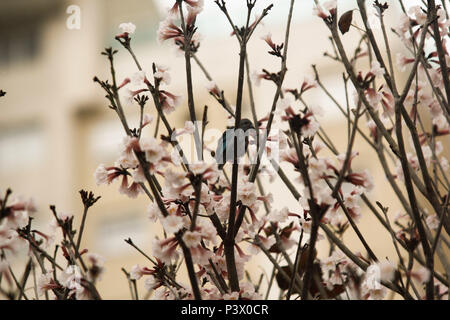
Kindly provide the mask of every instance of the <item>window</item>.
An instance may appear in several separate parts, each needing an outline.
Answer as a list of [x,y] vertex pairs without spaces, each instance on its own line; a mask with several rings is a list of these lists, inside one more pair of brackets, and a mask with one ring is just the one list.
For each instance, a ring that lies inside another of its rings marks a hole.
[[97,251],[109,256],[117,256],[132,252],[130,246],[124,242],[124,239],[130,238],[137,244],[148,244],[150,237],[150,233],[149,228],[151,224],[149,222],[144,216],[129,212],[124,212],[119,215],[109,215],[109,214],[99,221],[98,228],[94,231],[95,236],[94,240],[95,246]]
[[110,161],[118,158],[120,151],[120,146],[123,140],[124,136],[124,132],[120,127],[120,122],[115,119],[113,120],[96,122],[89,133],[88,147],[89,155],[97,161]]
[[37,125],[31,125],[25,127],[6,130],[0,130],[0,172],[4,173],[12,171],[16,171],[26,169],[31,170],[43,162],[45,153],[44,137],[41,129]]
[[0,28],[0,38],[2,39],[0,42],[0,65],[9,65],[18,62],[29,61],[36,57],[39,51],[40,35],[40,30],[39,25],[30,23],[31,24],[26,24],[2,26]]

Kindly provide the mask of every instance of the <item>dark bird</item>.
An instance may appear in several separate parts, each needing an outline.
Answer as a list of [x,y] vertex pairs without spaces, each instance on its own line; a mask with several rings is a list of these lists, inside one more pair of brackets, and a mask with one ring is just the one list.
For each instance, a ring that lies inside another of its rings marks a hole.
[[215,158],[218,165],[220,171],[227,162],[233,162],[234,158],[234,139],[236,134],[237,140],[237,154],[238,158],[244,156],[247,150],[248,144],[248,136],[254,134],[255,127],[252,122],[248,119],[244,118],[240,122],[237,130],[233,127],[227,129],[219,140],[217,148],[215,154]]

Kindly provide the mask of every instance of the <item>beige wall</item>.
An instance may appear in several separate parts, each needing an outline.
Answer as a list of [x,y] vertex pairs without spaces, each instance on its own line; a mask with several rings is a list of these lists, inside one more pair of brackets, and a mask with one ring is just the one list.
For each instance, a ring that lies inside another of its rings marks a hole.
[[[103,197],[89,214],[84,243],[89,250],[105,256],[107,272],[99,286],[105,298],[128,298],[128,286],[120,268],[128,269],[135,264],[147,265],[147,261],[122,240],[131,236],[141,248],[149,252],[151,236],[159,231],[147,221],[145,210],[148,202],[143,195],[135,202],[117,193],[118,185],[96,187],[92,174],[99,163],[114,163],[121,137],[120,123],[108,108],[102,92],[92,81],[93,75],[108,78],[108,63],[100,54],[104,46],[111,45],[118,46],[112,39],[119,23],[131,21],[137,23],[136,52],[144,67],[150,69],[153,62],[169,65],[172,71],[173,84],[169,88],[178,95],[185,92],[184,60],[174,56],[166,45],[159,45],[154,42],[154,35],[159,19],[151,1],[135,1],[103,0],[81,0],[69,2],[82,8],[82,30],[68,30],[65,26],[65,4],[56,13],[46,18],[42,31],[42,52],[32,61],[0,66],[0,88],[7,91],[8,95],[0,101],[0,140],[9,135],[19,148],[23,141],[16,138],[27,128],[37,128],[28,135],[40,137],[33,145],[39,151],[32,153],[17,149],[17,158],[32,156],[28,161],[17,161],[17,167],[0,168],[0,188],[12,187],[15,192],[36,197],[40,208],[37,222],[43,224],[50,216],[47,205],[56,204],[59,210],[74,213],[79,222],[81,207],[78,191],[83,188]],[[343,69],[322,56],[322,52],[329,47],[326,28],[319,19],[304,19],[301,12],[296,11],[290,44],[289,65],[286,87],[299,87],[305,75],[312,75],[311,64],[317,64],[325,82],[337,90]],[[238,49],[234,38],[226,36],[215,37],[207,35],[198,55],[233,105],[236,88]],[[396,261],[394,250],[388,235],[369,212],[364,211],[361,230],[376,253]],[[194,84],[196,92],[197,112],[199,118],[205,104],[209,105],[211,126],[224,129],[226,115],[207,93],[204,87],[206,81],[198,68],[194,65]],[[333,104],[322,96],[312,94],[305,97],[313,104],[321,104],[327,114],[324,122],[326,130],[334,138],[340,151],[344,152],[346,139],[344,125]],[[260,38],[256,37],[250,43],[251,68],[276,71],[280,67],[276,58],[264,53],[269,50]],[[355,163],[356,167],[371,169],[378,185],[385,185],[383,173],[375,166],[375,153],[359,138],[355,147],[361,154]],[[264,83],[260,88],[255,88],[256,102],[259,117],[265,116],[273,98],[274,90],[272,85]],[[277,203],[287,205],[295,212],[297,205],[281,182],[277,181],[271,185]],[[129,75],[136,70],[131,60],[122,50],[117,56],[118,79]],[[390,191],[380,187],[372,195],[374,200],[379,200],[391,208],[390,212],[394,214],[399,207]],[[186,105],[169,117],[175,126],[182,126],[188,115]],[[271,27],[274,41],[282,42],[284,38],[284,24]],[[345,237],[350,246],[365,252],[351,229]],[[326,253],[325,241],[321,241],[319,253]],[[346,38],[350,51],[352,39],[350,33]],[[250,116],[249,107],[246,101],[244,115]],[[224,19],[219,13],[214,19]],[[126,109],[130,117],[134,110]],[[25,135],[25,142],[31,140]],[[337,96],[343,98],[341,91]]]

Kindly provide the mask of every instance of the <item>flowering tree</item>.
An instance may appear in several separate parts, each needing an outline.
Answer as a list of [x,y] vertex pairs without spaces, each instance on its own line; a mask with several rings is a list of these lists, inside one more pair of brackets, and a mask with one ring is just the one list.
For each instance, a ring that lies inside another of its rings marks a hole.
[[[122,23],[116,39],[136,64],[136,72],[127,79],[117,79],[114,60],[117,50],[108,47],[102,54],[109,60],[111,75],[109,80],[93,79],[105,92],[109,108],[117,114],[124,131],[123,149],[115,165],[100,165],[94,174],[97,184],[120,182],[119,192],[133,198],[142,193],[149,199],[148,214],[151,222],[162,225],[165,237],[153,239],[151,256],[144,252],[129,239],[125,241],[148,259],[149,266],[135,266],[129,271],[123,270],[130,284],[132,298],[138,299],[136,281],[144,278],[146,287],[156,299],[266,299],[277,284],[283,299],[384,299],[388,291],[403,299],[441,299],[448,294],[449,264],[447,255],[450,224],[448,216],[449,196],[448,161],[441,155],[449,128],[450,83],[447,70],[450,59],[446,45],[450,24],[445,1],[438,5],[432,0],[406,11],[401,0],[402,16],[389,37],[383,17],[390,9],[386,2],[357,0],[354,10],[339,14],[336,1],[315,2],[314,14],[329,28],[333,53],[326,55],[345,68],[346,101],[337,100],[321,82],[318,70],[314,65],[315,80],[306,79],[299,88],[285,88],[284,81],[287,72],[289,36],[295,0],[290,1],[284,43],[275,43],[270,34],[263,38],[275,59],[280,61],[280,70],[250,74],[247,47],[261,21],[271,12],[272,4],[252,18],[257,0],[247,0],[243,7],[248,12],[244,26],[236,26],[224,0],[214,0],[240,46],[235,107],[228,102],[225,94],[213,80],[196,55],[199,45],[196,17],[203,9],[203,0],[173,0],[173,6],[157,32],[160,42],[172,42],[185,58],[185,76],[190,119],[182,129],[173,129],[166,116],[179,107],[181,97],[169,91],[170,75],[167,68],[154,63],[151,72],[144,71],[132,48],[132,36],[136,30],[132,23]],[[33,202],[13,197],[9,188],[0,201],[0,293],[11,299],[33,298],[25,286],[31,273],[35,279],[34,295],[64,299],[101,299],[95,285],[103,270],[102,258],[80,247],[88,211],[100,198],[81,190],[84,211],[81,226],[75,231],[72,216],[64,215],[51,206],[53,231],[62,232],[62,241],[54,246],[54,234],[45,234],[32,227]],[[205,106],[200,122],[196,111],[191,66],[197,63],[210,83],[207,89],[233,123],[219,141],[216,151],[224,157],[208,157],[209,147],[205,145],[204,135],[208,127],[208,110]],[[359,155],[354,146],[358,134],[374,150],[387,179],[380,188],[392,188],[404,211],[391,222],[388,204],[372,200],[370,193],[375,187],[369,171],[353,171],[352,160]],[[345,150],[338,150],[317,119],[322,110],[310,105],[304,95],[309,90],[322,90],[343,114],[347,122],[348,142]],[[358,226],[363,205],[389,233],[398,257],[396,262],[384,259],[371,248]],[[263,293],[261,279],[254,283],[245,275],[247,262],[261,252],[273,266],[271,280]],[[267,193],[261,179],[262,174],[282,180],[299,205],[289,210]],[[258,117],[253,100],[254,85],[261,81],[272,82],[276,92],[264,118]],[[22,278],[18,278],[8,263],[8,256],[17,252],[26,245],[29,254]],[[358,28],[361,35],[353,55],[347,52],[341,40],[352,27]],[[365,248],[366,254],[352,251],[341,238],[351,228]],[[122,109],[125,104],[136,104],[140,113],[139,123],[133,128]],[[179,141],[181,135],[193,137],[196,153],[193,160],[188,158]],[[243,94],[246,85],[250,94],[252,121],[242,118]],[[401,42],[409,53],[405,56],[397,52],[397,69],[394,61],[391,41]],[[329,241],[329,256],[318,258],[316,247],[317,241]],[[187,269],[188,282],[184,283],[177,273],[180,263]],[[355,10],[360,15],[362,26],[357,27],[352,23]],[[145,112],[147,108],[156,108],[157,120]],[[295,169],[296,177],[289,177],[282,169]],[[383,32],[380,39],[373,34],[375,26]],[[407,148],[404,136],[410,137],[411,147]],[[61,252],[65,265],[55,259]],[[407,76],[401,84],[399,72]],[[370,69],[363,70],[364,61],[370,65]],[[153,134],[143,130],[154,126]],[[354,91],[353,99],[348,98],[350,90]],[[369,16],[369,9],[376,11],[374,16]],[[438,258],[443,268],[436,268]]]

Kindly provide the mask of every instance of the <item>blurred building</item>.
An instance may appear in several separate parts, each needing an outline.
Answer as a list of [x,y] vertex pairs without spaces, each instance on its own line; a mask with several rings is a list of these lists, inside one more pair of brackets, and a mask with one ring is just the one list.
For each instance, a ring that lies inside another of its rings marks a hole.
[[[119,23],[131,21],[138,26],[133,38],[133,46],[144,68],[150,70],[153,62],[170,66],[172,77],[171,91],[177,94],[185,94],[184,59],[177,57],[168,46],[156,43],[156,30],[166,7],[174,1],[123,0],[1,0],[0,5],[0,87],[8,93],[0,102],[0,189],[11,187],[14,192],[35,197],[40,207],[37,222],[44,225],[50,216],[48,204],[55,204],[58,210],[75,214],[78,222],[83,212],[78,192],[83,188],[103,197],[90,212],[83,245],[106,258],[106,273],[99,287],[105,298],[128,298],[128,284],[120,268],[129,269],[135,264],[147,265],[147,261],[122,240],[129,237],[143,249],[149,251],[151,235],[158,231],[152,227],[146,216],[147,199],[142,195],[136,202],[117,193],[118,185],[96,187],[93,172],[100,163],[112,164],[117,158],[123,131],[117,117],[108,107],[102,91],[92,80],[94,74],[103,79],[109,78],[109,64],[101,52],[107,46],[121,47],[114,39]],[[323,81],[340,101],[345,101],[342,80],[342,68],[321,55],[329,46],[327,29],[319,19],[311,15],[312,1],[297,1],[292,28],[286,87],[299,87],[305,76],[314,76],[310,65],[317,64]],[[208,5],[198,19],[199,31],[204,34],[202,44],[197,55],[233,105],[236,88],[238,48],[235,39],[230,37],[230,28],[218,9]],[[288,1],[279,1],[249,46],[251,70],[279,71],[279,61],[267,53],[268,48],[258,35],[270,30],[276,43],[283,43]],[[210,126],[223,130],[227,124],[226,115],[203,88],[207,81],[199,68],[194,65],[194,79],[197,113],[199,118],[205,105],[209,105]],[[332,102],[323,95],[312,93],[307,98],[312,104],[321,105],[327,113],[323,120],[341,153],[345,150],[346,134],[341,117]],[[387,231],[374,229],[375,218],[366,213],[361,228],[363,233],[369,233],[368,241],[380,255],[396,259]],[[358,140],[357,145],[360,155],[355,168],[374,170],[377,182],[386,183],[372,159],[374,154],[362,140]],[[261,119],[269,110],[274,92],[273,85],[263,83],[255,92],[258,115]],[[117,57],[118,81],[136,71],[133,60],[121,49]],[[276,181],[272,190],[275,199],[295,210],[296,205],[281,182]],[[67,28],[67,21],[74,13],[67,8],[74,5],[79,7],[81,16],[80,30]],[[188,118],[187,106],[183,106],[170,117],[172,125],[181,127]],[[137,106],[127,106],[126,111],[131,123],[137,123]],[[390,203],[391,195],[378,190],[375,199],[383,199],[383,204]],[[350,230],[350,244],[363,252],[363,248]],[[244,116],[251,116],[246,94]],[[242,13],[236,8],[230,8],[238,20]],[[259,9],[271,2],[262,0]],[[353,6],[352,2],[344,1],[343,6]],[[154,113],[150,103],[148,113]]]
[[[148,233],[152,231],[145,214],[146,203],[144,199],[137,202],[118,196],[115,188],[96,188],[93,173],[98,164],[114,162],[122,136],[120,124],[106,105],[101,91],[92,81],[94,74],[106,79],[108,70],[107,61],[100,54],[106,46],[116,45],[113,39],[121,22],[131,20],[139,26],[141,33],[135,39],[136,43],[154,44],[159,19],[157,11],[152,1],[127,1],[126,5],[121,0],[105,1],[17,0],[0,2],[0,85],[7,93],[0,106],[0,181],[2,192],[9,186],[17,193],[35,197],[40,209],[36,222],[42,225],[48,222],[51,215],[48,206],[54,203],[58,210],[75,214],[78,224],[82,209],[78,191],[82,189],[92,190],[102,198],[98,207],[94,208],[88,218],[89,225],[84,242],[91,252],[101,252],[107,259],[107,269],[117,271],[106,275],[103,283],[109,283],[105,296],[111,298],[126,297],[128,285],[119,268],[124,267],[128,269],[135,263],[144,261],[122,240],[129,237],[148,249]],[[71,29],[66,26],[73,12],[65,12],[73,4],[81,9],[81,29]]]

